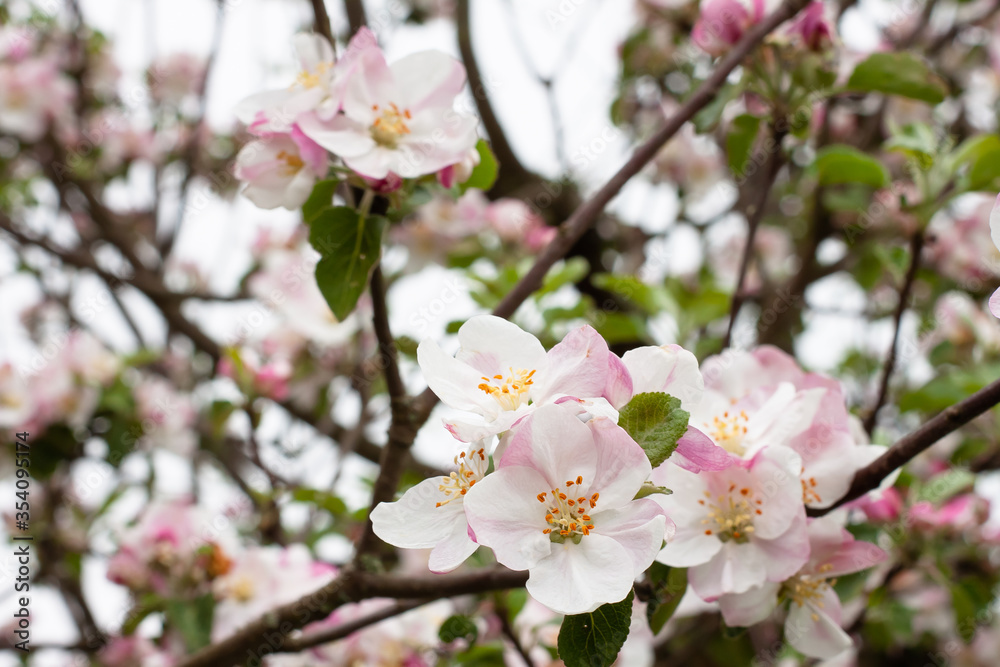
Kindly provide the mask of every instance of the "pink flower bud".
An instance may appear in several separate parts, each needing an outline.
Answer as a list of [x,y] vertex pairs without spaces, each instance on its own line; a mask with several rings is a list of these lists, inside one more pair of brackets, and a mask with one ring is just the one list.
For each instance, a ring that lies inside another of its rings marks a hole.
[[762,19],[765,11],[764,0],[709,0],[700,6],[700,14],[692,33],[694,43],[711,55],[721,55],[741,39],[746,30]]

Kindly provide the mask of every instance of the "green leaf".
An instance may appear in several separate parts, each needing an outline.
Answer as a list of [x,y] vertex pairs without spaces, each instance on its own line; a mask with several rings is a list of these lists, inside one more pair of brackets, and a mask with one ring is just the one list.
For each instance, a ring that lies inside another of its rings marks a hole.
[[672,490],[662,486],[658,486],[647,480],[642,484],[633,499],[639,499],[658,494],[667,495],[672,495]]
[[460,185],[460,189],[463,193],[470,188],[478,188],[485,192],[490,190],[496,181],[499,169],[499,165],[488,143],[481,138],[475,146],[480,158],[479,164],[475,167],[466,181]]
[[759,117],[748,114],[742,114],[732,120],[732,128],[726,139],[726,151],[730,168],[735,176],[741,177],[747,164],[755,140],[758,134],[761,121]]
[[649,314],[658,314],[664,312],[679,314],[681,310],[669,292],[662,286],[649,285],[634,276],[602,273],[592,276],[593,283],[597,286],[624,298],[636,305]]
[[558,638],[558,654],[567,667],[608,667],[614,663],[629,633],[634,592],[630,591],[622,602],[604,604],[592,613],[566,616],[563,621]]
[[647,616],[651,630],[655,635],[659,632],[675,612],[687,588],[687,570],[683,568],[673,568],[654,561],[649,571],[650,582],[653,586],[653,596],[650,600],[647,607]]
[[319,490],[307,488],[297,488],[292,493],[292,497],[295,501],[313,504],[325,510],[334,516],[341,516],[347,513],[347,507],[343,500],[333,494]]
[[847,84],[848,90],[863,91],[871,91],[897,95],[930,103],[936,105],[943,101],[947,94],[947,88],[939,76],[932,71],[924,61],[909,53],[887,53],[874,53],[856,66]]
[[188,652],[192,653],[208,645],[211,641],[211,630],[214,613],[215,600],[212,594],[208,593],[193,600],[166,600],[165,611],[167,622],[179,631]]
[[852,147],[844,145],[835,145],[822,149],[818,154],[813,167],[816,171],[820,185],[833,185],[849,183],[859,183],[878,188],[884,187],[889,181],[889,175],[885,167],[876,159]]
[[717,93],[713,100],[706,105],[693,117],[692,121],[698,134],[703,134],[711,131],[716,127],[720,120],[727,104],[738,96],[741,92],[741,87],[736,85],[726,85]]
[[439,632],[439,637],[442,642],[446,643],[450,643],[459,639],[464,639],[472,645],[478,638],[478,629],[475,623],[471,619],[466,616],[460,615],[453,615],[444,621],[440,627]]
[[961,183],[961,191],[969,191],[996,190],[1000,176],[1000,138],[996,135],[982,135],[968,139],[953,153],[953,171],[957,171],[967,164],[968,168]]
[[302,207],[303,219],[307,224],[311,223],[325,210],[332,207],[333,197],[339,181],[335,179],[328,179],[316,183],[309,197]]
[[619,425],[642,447],[654,468],[658,466],[670,456],[676,448],[677,441],[685,434],[690,414],[680,408],[680,400],[663,392],[637,393],[620,412]]
[[945,471],[933,477],[921,486],[917,495],[917,501],[927,501],[933,504],[938,505],[971,488],[976,480],[976,476],[967,470],[955,468]]
[[316,268],[316,277],[319,288],[335,316],[341,321],[350,314],[367,285],[370,273],[380,256],[382,232],[385,226],[384,218],[372,216],[362,222],[357,211],[345,206],[325,209],[311,222],[310,243],[323,256]]

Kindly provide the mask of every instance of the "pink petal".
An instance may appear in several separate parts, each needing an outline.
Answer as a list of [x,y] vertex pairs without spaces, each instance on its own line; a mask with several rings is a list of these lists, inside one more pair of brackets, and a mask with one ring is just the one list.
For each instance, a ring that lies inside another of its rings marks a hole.
[[688,426],[686,433],[679,440],[676,448],[669,461],[682,468],[694,473],[724,470],[733,464],[733,459],[725,449],[716,445],[709,437],[693,426]]

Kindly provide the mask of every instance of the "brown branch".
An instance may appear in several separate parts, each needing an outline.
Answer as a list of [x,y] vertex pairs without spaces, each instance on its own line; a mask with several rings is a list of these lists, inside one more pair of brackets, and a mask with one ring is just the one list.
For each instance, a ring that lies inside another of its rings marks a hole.
[[339,577],[317,591],[267,613],[222,641],[204,648],[180,663],[177,667],[226,667],[269,654],[283,651],[291,632],[312,622],[324,619],[341,606],[366,599],[380,597],[409,600],[421,598],[432,600],[458,595],[481,593],[524,586],[527,579],[527,572],[516,572],[500,567],[457,574],[414,576],[370,574],[351,568],[343,569]]
[[907,308],[912,290],[919,267],[924,240],[923,230],[917,230],[912,237],[910,244],[910,263],[902,286],[900,290],[898,303],[894,315],[894,334],[884,365],[876,400],[863,421],[864,427],[869,436],[873,433],[877,420],[878,413],[885,403],[887,398],[889,385],[896,363],[898,352],[898,344],[903,316]]
[[345,9],[347,16],[351,34],[354,34],[363,27],[367,26],[367,19],[365,10],[363,0],[344,0]]
[[746,33],[739,43],[718,63],[711,76],[693,93],[677,111],[654,135],[637,149],[632,156],[607,183],[570,216],[559,228],[559,233],[540,254],[527,274],[502,300],[493,312],[496,316],[509,317],[541,284],[547,272],[593,224],[609,202],[616,196],[628,181],[639,172],[680,129],[689,120],[715,97],[729,75],[758,44],[776,27],[793,16],[806,4],[806,0],[786,0],[781,6]]
[[956,430],[978,416],[1000,403],[1000,379],[991,384],[958,403],[946,409],[909,434],[900,439],[881,456],[873,462],[856,472],[850,488],[845,496],[828,508],[808,511],[809,516],[822,516],[836,508],[877,488],[884,478],[950,433]]
[[287,653],[293,653],[325,644],[344,638],[360,630],[380,622],[407,612],[429,603],[434,600],[422,599],[420,600],[399,602],[382,610],[337,626],[288,640],[280,651]]
[[[391,408],[391,420],[388,432],[388,441],[381,453],[379,473],[374,483],[369,515],[379,503],[392,501],[402,475],[403,467],[418,430],[407,392],[399,371],[396,346],[389,326],[385,283],[380,266],[376,266],[372,275],[370,288],[373,310],[373,324],[379,348],[379,356],[383,364]],[[356,545],[355,564],[371,549],[376,539],[369,517]]]
[[769,156],[767,170],[763,182],[758,185],[755,199],[750,206],[748,212],[748,229],[746,243],[742,253],[737,282],[731,303],[728,327],[722,342],[723,351],[730,346],[735,323],[745,299],[744,288],[751,258],[754,251],[754,244],[756,233],[765,211],[766,205],[777,176],[784,161],[781,144],[785,134],[774,130],[773,137],[775,144],[774,152]]
[[332,34],[330,19],[325,4],[325,0],[311,0],[314,16],[314,30],[328,40],[336,53],[336,42]]

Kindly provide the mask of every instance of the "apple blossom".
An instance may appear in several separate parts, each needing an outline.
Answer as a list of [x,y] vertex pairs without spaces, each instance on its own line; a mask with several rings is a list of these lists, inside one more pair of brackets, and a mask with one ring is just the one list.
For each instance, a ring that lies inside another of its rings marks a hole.
[[809,50],[820,52],[830,47],[833,41],[835,32],[835,23],[828,15],[826,4],[821,0],[813,0],[788,27],[786,32],[794,41]]
[[748,458],[764,447],[782,446],[791,448],[801,456],[803,468],[801,474],[803,499],[810,507],[827,507],[845,494],[856,470],[878,457],[885,448],[857,442],[856,419],[849,415],[839,383],[826,376],[802,371],[794,359],[779,349],[769,346],[762,346],[750,352],[733,350],[705,360],[702,369],[706,382],[706,390],[701,403],[691,411],[691,423],[706,433],[718,444],[736,456]]
[[626,432],[608,419],[600,416],[585,423],[563,406],[550,405],[541,407],[515,429],[494,473],[486,476],[466,493],[465,507],[470,527],[479,543],[492,548],[498,561],[513,570],[529,570],[527,589],[534,598],[557,613],[574,614],[592,611],[602,604],[619,601],[627,595],[635,579],[648,568],[673,527],[656,502],[649,499],[633,499],[652,469],[644,452]]
[[337,113],[341,103],[340,97],[344,72],[335,66],[333,48],[323,36],[307,33],[300,33],[294,36],[294,45],[299,61],[300,71],[291,87],[254,94],[243,100],[235,109],[236,117],[253,131],[262,132],[289,132],[301,114],[314,110],[326,119]]
[[484,444],[479,443],[453,458],[458,469],[446,477],[434,477],[423,481],[406,491],[400,499],[394,502],[381,502],[370,514],[374,532],[387,543],[404,548],[432,548],[428,566],[433,572],[448,572],[462,564],[478,547],[471,535],[466,517],[464,499],[473,486],[483,479],[491,462]]
[[73,82],[60,71],[57,62],[48,58],[33,58],[16,63],[0,63],[0,131],[7,132],[29,142],[37,141],[43,136],[52,121],[67,110],[75,94]]
[[692,39],[698,46],[711,55],[721,55],[740,40],[747,29],[761,21],[765,12],[765,0],[706,0],[701,3],[699,16],[692,33]]
[[440,52],[430,51],[413,54],[388,66],[380,49],[373,47],[357,53],[357,65],[344,84],[343,113],[330,117],[317,113],[306,114],[297,120],[304,132],[319,144],[344,160],[348,167],[367,178],[382,179],[393,173],[405,179],[434,173],[464,160],[477,142],[476,119],[453,110],[454,99],[465,85],[465,70],[458,61]]
[[311,194],[315,182],[327,174],[327,154],[322,148],[302,133],[298,126],[293,125],[288,134],[268,133],[244,146],[237,156],[234,171],[237,178],[248,182],[242,193],[260,208],[270,209],[281,207],[292,210],[301,206]]
[[783,582],[769,582],[742,594],[724,595],[717,600],[726,623],[732,626],[750,626],[769,617],[781,601],[787,600],[791,602],[785,625],[785,637],[789,644],[807,656],[822,658],[830,658],[852,647],[851,639],[841,628],[841,603],[832,587],[837,577],[867,569],[885,560],[888,554],[874,544],[858,541],[832,517],[809,520],[808,530],[810,554],[809,560],[795,575]]
[[519,420],[539,407],[568,397],[574,399],[600,398],[604,390],[609,354],[607,343],[593,328],[586,326],[573,330],[547,353],[537,338],[504,319],[488,315],[470,318],[458,331],[460,347],[456,357],[448,356],[432,339],[425,340],[418,347],[417,358],[428,385],[446,405],[469,414],[471,418],[448,418],[444,424],[459,441],[472,442],[506,431]]
[[766,447],[747,460],[738,460],[724,470],[693,473],[666,462],[653,471],[652,481],[674,491],[670,496],[653,496],[678,526],[673,541],[664,548],[656,560],[673,567],[687,567],[689,583],[698,595],[708,602],[728,593],[743,593],[766,582],[780,582],[798,571],[809,557],[806,520],[798,476],[801,469],[801,458],[787,447]]

